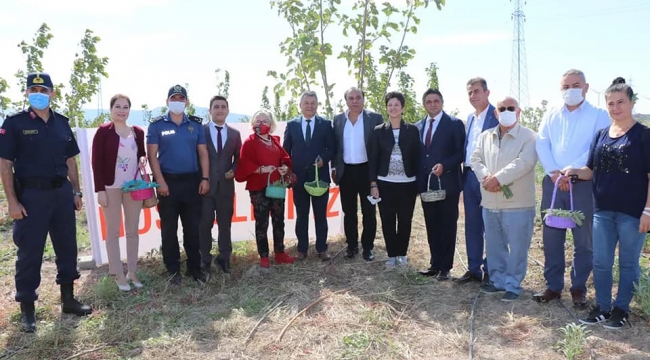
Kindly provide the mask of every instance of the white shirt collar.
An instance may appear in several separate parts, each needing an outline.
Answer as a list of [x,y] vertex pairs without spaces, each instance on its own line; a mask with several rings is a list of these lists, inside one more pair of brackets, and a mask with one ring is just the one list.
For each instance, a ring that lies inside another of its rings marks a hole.
[[488,106],[480,113],[478,117],[474,114],[476,113],[473,114],[474,118],[480,121],[486,119],[488,110],[490,107],[488,103]]
[[[440,111],[434,118],[435,122],[440,121],[441,117],[442,119],[443,111]],[[426,122],[429,122],[431,119],[430,115],[427,115]]]

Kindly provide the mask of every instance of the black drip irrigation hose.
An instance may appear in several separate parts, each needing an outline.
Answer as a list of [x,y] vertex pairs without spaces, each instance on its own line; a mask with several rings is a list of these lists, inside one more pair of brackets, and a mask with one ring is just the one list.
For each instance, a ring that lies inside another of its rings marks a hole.
[[[469,321],[469,341],[468,346],[469,360],[473,360],[474,352],[473,348],[475,339],[474,338],[474,324],[476,308],[481,294],[480,287],[479,289],[474,297],[472,304]],[[458,252],[455,253],[462,265],[465,269],[465,271],[469,271],[467,266],[464,262],[462,258],[458,254]]]

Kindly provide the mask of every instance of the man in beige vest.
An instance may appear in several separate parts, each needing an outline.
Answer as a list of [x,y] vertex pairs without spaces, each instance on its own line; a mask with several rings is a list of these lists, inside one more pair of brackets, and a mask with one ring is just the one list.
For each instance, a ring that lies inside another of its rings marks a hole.
[[523,291],[521,285],[526,273],[528,252],[532,238],[535,213],[535,167],[537,160],[535,147],[536,133],[519,123],[520,109],[517,100],[508,96],[498,103],[494,113],[500,125],[481,134],[477,146],[470,159],[471,166],[481,184],[483,221],[485,226],[486,249],[490,282],[482,285],[481,291],[485,293],[504,293],[501,301],[515,301]]

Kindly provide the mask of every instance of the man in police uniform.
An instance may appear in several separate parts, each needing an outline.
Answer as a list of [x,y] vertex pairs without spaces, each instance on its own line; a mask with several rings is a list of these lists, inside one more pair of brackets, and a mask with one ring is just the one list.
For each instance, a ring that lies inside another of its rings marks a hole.
[[185,115],[184,110],[189,102],[186,89],[178,84],[168,90],[167,104],[169,111],[166,115],[154,118],[148,127],[147,138],[147,153],[151,169],[156,182],[160,185],[158,189],[159,201],[158,208],[160,217],[163,260],[173,284],[180,285],[180,252],[177,233],[179,215],[181,220],[183,231],[183,243],[187,258],[187,275],[201,283],[206,282],[206,274],[201,268],[201,257],[199,247],[199,230],[202,200],[200,196],[207,193],[210,187],[209,168],[209,161],[204,128],[199,117]]
[[44,73],[32,73],[27,76],[27,95],[30,105],[28,109],[6,118],[0,130],[0,174],[8,202],[10,217],[14,219],[13,238],[18,249],[17,254],[15,279],[16,289],[15,300],[20,303],[22,332],[34,332],[36,328],[34,301],[39,297],[36,292],[41,280],[40,273],[46,238],[49,233],[56,256],[57,275],[56,281],[61,291],[62,312],[83,316],[93,313],[91,307],[80,303],[74,298],[73,282],[80,277],[77,267],[77,251],[75,210],[81,210],[82,204],[77,165],[74,158],[80,151],[66,117],[51,110],[49,104],[54,95],[53,84],[49,75]]

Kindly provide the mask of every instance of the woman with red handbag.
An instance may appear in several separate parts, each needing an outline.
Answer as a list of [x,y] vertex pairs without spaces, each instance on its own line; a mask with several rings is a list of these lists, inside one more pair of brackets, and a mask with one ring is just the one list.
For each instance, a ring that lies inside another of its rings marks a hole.
[[[143,200],[134,200],[132,194],[121,190],[123,183],[140,178],[140,171],[144,166],[146,159],[144,142],[145,136],[144,132],[140,127],[127,125],[127,120],[130,112],[131,102],[127,96],[119,94],[112,97],[110,101],[110,110],[111,122],[102,125],[98,128],[93,140],[92,149],[92,166],[95,190],[98,194],[98,202],[104,213],[106,228],[106,247],[109,265],[109,273],[114,276],[119,289],[123,291],[130,291],[129,281],[137,288],[143,287],[136,274],[139,239],[138,231],[139,219],[143,204]],[[127,267],[129,272],[125,276],[121,260],[119,240],[122,208],[124,212],[124,219],[126,238]]]
[[240,182],[246,182],[246,188],[249,192],[254,211],[255,221],[255,232],[258,251],[260,258],[260,266],[264,268],[270,268],[268,239],[267,234],[270,214],[273,229],[273,236],[275,259],[275,264],[292,264],[296,259],[284,253],[284,217],[285,201],[284,197],[286,193],[282,188],[291,187],[296,181],[296,177],[291,171],[292,166],[291,159],[281,145],[278,136],[271,135],[276,125],[270,112],[262,110],[254,114],[251,120],[251,124],[254,131],[243,143],[240,155],[240,159],[235,174],[235,181]]

